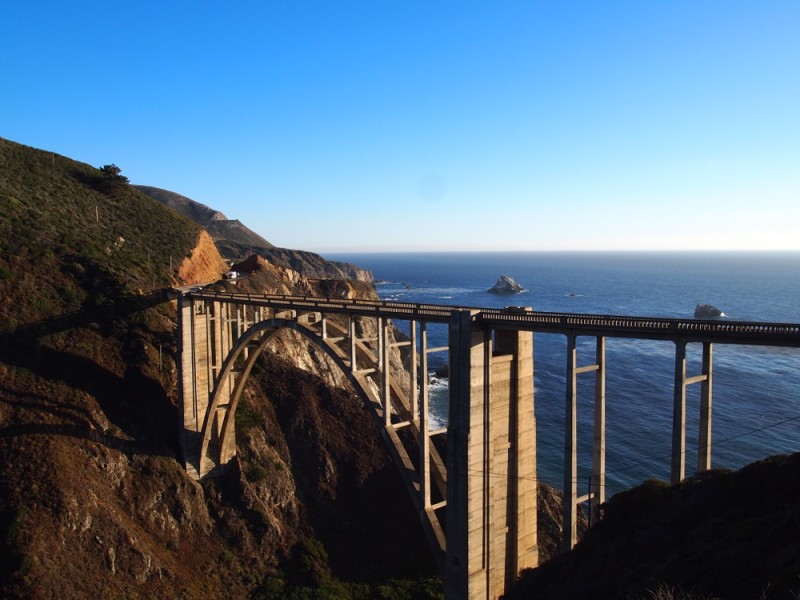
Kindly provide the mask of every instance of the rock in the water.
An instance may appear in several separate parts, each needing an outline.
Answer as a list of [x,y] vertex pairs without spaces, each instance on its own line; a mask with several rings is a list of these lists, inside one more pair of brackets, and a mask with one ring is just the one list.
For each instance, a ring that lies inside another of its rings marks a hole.
[[694,318],[702,318],[704,319],[717,318],[725,316],[723,312],[718,308],[712,305],[699,303],[696,306],[694,313]]
[[522,287],[511,277],[506,275],[501,275],[493,287],[487,290],[489,293],[502,294],[515,294],[524,291]]

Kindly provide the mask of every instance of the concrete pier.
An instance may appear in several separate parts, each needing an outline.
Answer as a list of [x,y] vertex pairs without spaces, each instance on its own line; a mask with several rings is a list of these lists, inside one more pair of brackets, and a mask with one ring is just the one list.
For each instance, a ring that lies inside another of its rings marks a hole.
[[536,441],[534,411],[533,358],[533,337],[530,332],[502,330],[493,332],[476,328],[468,311],[455,312],[450,327],[451,352],[450,411],[448,431],[448,535],[445,574],[445,593],[448,598],[497,599],[523,568],[534,567],[538,565],[537,524]]

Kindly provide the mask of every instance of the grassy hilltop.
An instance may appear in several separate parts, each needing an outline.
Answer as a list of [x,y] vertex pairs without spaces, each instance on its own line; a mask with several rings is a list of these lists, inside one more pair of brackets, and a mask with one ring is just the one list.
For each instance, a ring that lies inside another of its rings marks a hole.
[[178,265],[193,249],[200,227],[162,206],[127,184],[124,176],[106,172],[55,154],[31,148],[0,138],[0,278],[0,330],[8,329],[32,320],[78,310],[85,306],[102,305],[109,299],[171,285]]

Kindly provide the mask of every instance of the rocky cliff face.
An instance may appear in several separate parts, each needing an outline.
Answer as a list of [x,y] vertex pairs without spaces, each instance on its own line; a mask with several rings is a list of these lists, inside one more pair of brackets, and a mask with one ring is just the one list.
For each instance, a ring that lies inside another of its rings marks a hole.
[[201,230],[198,236],[197,243],[186,258],[181,262],[178,268],[178,285],[188,285],[214,282],[219,280],[228,269],[227,265],[220,255],[211,237],[205,230]]
[[349,279],[372,283],[374,278],[371,272],[350,263],[326,260],[317,254],[304,251],[290,250],[279,248],[273,248],[268,250],[257,250],[257,253],[274,263],[295,270],[310,278],[337,279]]

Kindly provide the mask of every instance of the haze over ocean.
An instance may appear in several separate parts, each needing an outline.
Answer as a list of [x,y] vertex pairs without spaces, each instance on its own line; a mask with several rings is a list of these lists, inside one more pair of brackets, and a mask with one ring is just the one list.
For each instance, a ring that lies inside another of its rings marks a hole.
[[[494,308],[520,304],[544,311],[663,317],[692,318],[697,303],[713,304],[723,311],[726,319],[800,323],[800,252],[726,253],[659,252],[647,253],[537,253],[328,254],[326,259],[350,261],[373,272],[381,299]],[[746,347],[714,344],[712,467],[733,469],[774,454],[800,451],[800,349]],[[610,495],[650,477],[669,480],[675,346],[670,342],[608,338],[607,343],[607,463]],[[560,488],[563,480],[563,435],[566,359],[566,338],[558,334],[536,334],[534,344],[539,477]],[[586,491],[591,469],[592,377],[584,374],[578,381],[579,473],[581,494]],[[689,386],[687,401],[687,472],[694,472],[698,427],[699,385]],[[486,293],[502,273],[511,276],[527,290],[512,297]],[[446,385],[434,386],[433,410],[440,422],[446,421]],[[691,343],[687,348],[689,376],[700,373],[701,345]],[[594,338],[579,338],[579,365],[593,361]],[[430,332],[432,346],[446,345],[446,327],[433,325]],[[431,371],[447,359],[444,353],[430,356]]]

